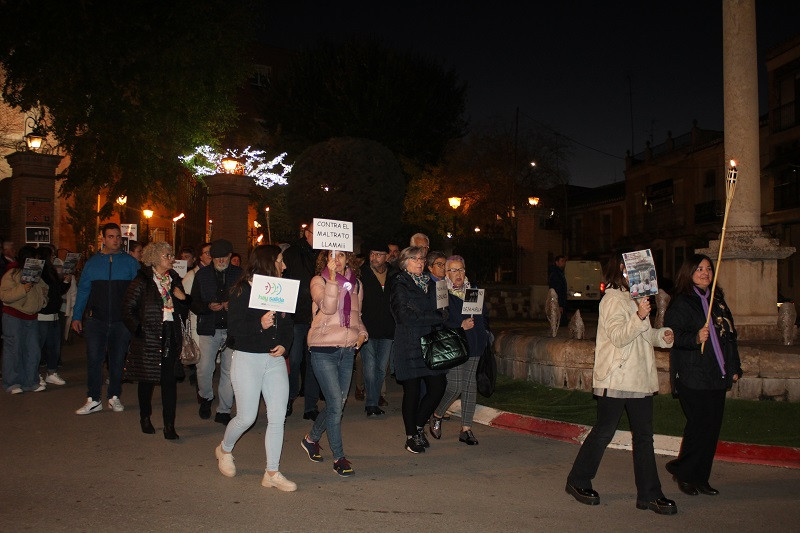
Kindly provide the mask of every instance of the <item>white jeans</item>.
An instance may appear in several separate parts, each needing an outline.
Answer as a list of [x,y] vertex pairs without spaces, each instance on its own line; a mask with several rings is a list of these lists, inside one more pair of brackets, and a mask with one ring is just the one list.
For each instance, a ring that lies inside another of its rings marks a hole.
[[[227,341],[227,331],[223,329],[217,329],[214,336],[199,335],[199,346],[201,353],[201,357],[197,365],[198,392],[201,397],[210,400],[214,398],[213,386],[212,382],[216,364],[216,354],[220,347]],[[220,376],[218,385],[219,403],[217,407],[217,413],[230,413],[234,400],[234,392],[232,387],[230,374],[232,349],[227,348],[221,353]]]
[[234,351],[232,356],[231,379],[237,402],[237,413],[227,426],[221,446],[224,451],[231,452],[241,435],[251,427],[256,420],[260,404],[260,399],[263,395],[267,408],[268,426],[265,434],[265,446],[267,462],[266,471],[278,471],[284,435],[284,423],[289,393],[288,369],[284,358],[271,356],[265,353],[255,353]]

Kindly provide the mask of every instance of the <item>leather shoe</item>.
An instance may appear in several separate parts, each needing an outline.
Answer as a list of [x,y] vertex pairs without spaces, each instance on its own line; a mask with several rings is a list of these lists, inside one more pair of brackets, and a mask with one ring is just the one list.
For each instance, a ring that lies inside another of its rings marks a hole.
[[435,416],[432,416],[429,422],[429,429],[430,433],[433,437],[437,439],[441,439],[442,433],[441,424],[442,426],[442,419]]
[[673,476],[677,476],[677,469],[676,462],[677,461],[673,460],[666,463],[665,468],[668,472],[670,474]]
[[313,409],[313,410],[305,412],[303,415],[303,419],[309,420],[316,421],[317,418],[319,414],[319,412],[317,409]]
[[212,400],[201,398],[199,410],[199,415],[201,419],[209,419],[211,415],[211,410]]
[[465,443],[470,446],[478,444],[478,440],[474,437],[474,435],[471,430],[461,431],[459,437],[459,441]]
[[369,418],[369,416],[377,415],[381,415],[385,414],[385,411],[384,411],[378,407],[375,406],[365,407],[366,414]]
[[173,425],[165,425],[163,432],[164,432],[164,438],[168,440],[175,440],[180,439],[178,435],[175,431],[175,429]]
[[140,422],[142,432],[146,434],[155,434],[155,429],[151,422],[150,417],[141,417]]
[[579,502],[588,505],[598,505],[600,501],[598,493],[592,489],[584,489],[576,487],[567,481],[565,489],[566,492],[574,497]]
[[718,495],[719,491],[711,486],[706,482],[704,483],[699,483],[695,485],[697,491],[702,494],[709,495]]
[[636,508],[642,510],[652,510],[658,514],[667,515],[677,514],[677,507],[674,501],[663,497],[647,502],[639,500],[636,503]]
[[693,483],[685,482],[678,480],[677,483],[680,490],[687,495],[694,496],[700,494],[697,488]]

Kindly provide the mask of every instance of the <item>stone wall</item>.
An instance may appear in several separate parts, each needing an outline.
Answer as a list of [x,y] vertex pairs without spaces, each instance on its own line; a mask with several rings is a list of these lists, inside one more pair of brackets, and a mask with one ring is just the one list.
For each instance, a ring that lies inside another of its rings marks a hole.
[[[592,371],[594,356],[594,341],[547,337],[505,332],[499,332],[494,343],[499,372],[514,379],[523,379],[551,387],[592,391]],[[800,355],[793,353],[779,353],[763,347],[740,346],[740,354],[744,375],[728,394],[730,398],[759,399],[800,402]],[[668,369],[669,365],[669,350],[656,349],[656,357],[659,380],[659,393],[670,394]]]
[[529,319],[531,316],[531,302],[532,290],[530,286],[507,286],[498,285],[494,286],[486,287],[486,292],[485,299],[489,318],[520,319]]

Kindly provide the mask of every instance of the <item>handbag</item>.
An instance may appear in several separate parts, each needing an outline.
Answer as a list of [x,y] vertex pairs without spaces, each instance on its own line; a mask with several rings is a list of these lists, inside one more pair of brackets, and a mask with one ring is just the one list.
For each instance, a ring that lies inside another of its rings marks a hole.
[[479,360],[476,372],[477,391],[483,396],[487,398],[491,397],[495,389],[497,372],[497,363],[493,351],[491,342],[489,342]]
[[427,367],[432,370],[443,370],[452,368],[465,362],[469,356],[467,339],[463,328],[449,328],[435,330],[421,337],[422,354]]
[[191,328],[188,324],[189,319],[185,320],[187,321],[181,320],[182,343],[182,348],[180,354],[180,362],[184,365],[192,365],[198,363],[201,355],[199,347],[197,343],[191,335]]

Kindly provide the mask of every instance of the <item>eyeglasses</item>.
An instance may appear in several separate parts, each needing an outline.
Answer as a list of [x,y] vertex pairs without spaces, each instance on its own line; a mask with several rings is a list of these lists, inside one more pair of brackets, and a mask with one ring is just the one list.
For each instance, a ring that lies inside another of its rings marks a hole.
[[460,268],[454,269],[456,268],[450,268],[452,269],[447,269],[447,272],[456,273],[464,273],[465,271],[465,269],[464,268]]
[[444,268],[446,265],[446,263],[444,262],[435,262],[431,265],[440,268]]
[[174,254],[169,254],[169,253],[161,256],[162,258],[167,259],[174,259]]

